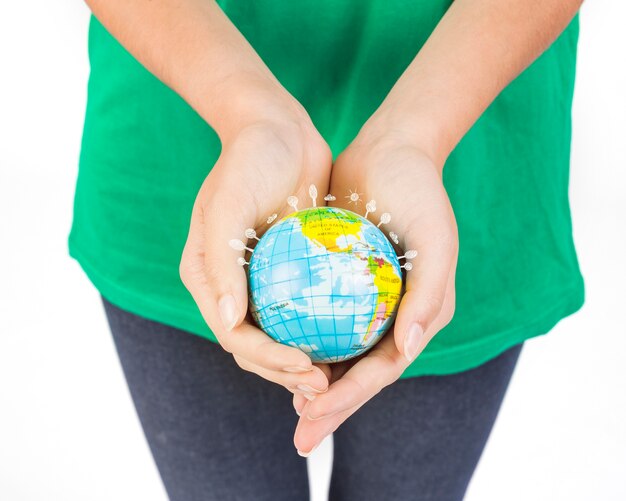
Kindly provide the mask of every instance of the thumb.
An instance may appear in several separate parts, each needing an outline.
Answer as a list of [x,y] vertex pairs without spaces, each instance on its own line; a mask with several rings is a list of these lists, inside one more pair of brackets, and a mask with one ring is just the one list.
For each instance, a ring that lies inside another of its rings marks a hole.
[[395,343],[399,352],[403,354],[408,361],[412,362],[431,338],[450,321],[454,308],[454,271],[457,252],[456,239],[443,239],[422,247],[408,243],[410,248],[418,250],[418,254],[411,270],[407,272],[406,291],[402,298],[395,323],[394,330]]
[[216,194],[212,194],[197,201],[192,216],[188,238],[182,255],[180,271],[181,279],[192,295],[208,325],[216,335],[229,331],[241,323],[246,315],[248,299],[247,290],[247,279],[244,267],[237,263],[237,257],[244,257],[244,252],[235,250],[229,246],[229,241],[236,239],[246,244],[244,233],[246,228],[246,218],[235,201],[226,199]]

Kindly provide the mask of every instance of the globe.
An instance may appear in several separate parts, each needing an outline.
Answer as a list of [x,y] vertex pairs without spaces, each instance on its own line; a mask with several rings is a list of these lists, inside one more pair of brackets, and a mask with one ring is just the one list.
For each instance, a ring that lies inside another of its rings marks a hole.
[[349,210],[325,206],[304,209],[286,216],[269,229],[258,242],[251,257],[248,270],[250,305],[251,314],[261,329],[278,342],[296,347],[307,353],[314,362],[338,362],[358,356],[376,344],[394,321],[403,288],[402,274],[398,258],[390,242],[379,228],[363,217]]

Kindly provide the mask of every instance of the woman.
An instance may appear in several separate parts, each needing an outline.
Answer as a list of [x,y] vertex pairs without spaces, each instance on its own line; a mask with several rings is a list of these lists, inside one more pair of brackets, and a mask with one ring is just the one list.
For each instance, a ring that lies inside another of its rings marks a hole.
[[[141,2],[87,0],[93,12],[89,41],[91,75],[70,248],[102,295],[114,339],[143,427],[170,499],[307,499],[306,463],[294,453],[291,436],[300,455],[306,456],[333,431],[335,450],[330,499],[461,500],[490,431],[524,340],[548,331],[583,303],[583,285],[573,244],[567,194],[571,110],[580,1],[458,0],[399,1],[243,2],[196,0]],[[392,332],[357,361],[315,365],[302,351],[274,342],[248,320],[246,276],[226,242],[252,227],[264,232],[269,213],[287,214],[286,197],[295,194],[303,200],[311,183],[338,196],[335,205],[345,205],[344,195],[355,189],[394,217],[388,228],[402,237],[402,247],[419,250]]]

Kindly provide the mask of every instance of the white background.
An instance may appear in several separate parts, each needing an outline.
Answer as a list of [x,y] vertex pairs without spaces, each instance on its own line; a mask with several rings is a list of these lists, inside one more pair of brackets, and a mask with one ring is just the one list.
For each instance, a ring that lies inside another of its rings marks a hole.
[[[34,500],[165,500],[165,495],[136,417],[95,290],[66,251],[88,76],[86,41],[88,10],[81,2],[34,0],[27,2],[2,2],[0,11],[0,499],[9,501]],[[550,335],[527,342],[504,406],[466,498],[470,501],[509,500],[566,501],[626,499],[626,304],[626,221],[626,57],[625,2],[594,0],[582,8],[578,74],[575,96],[571,197],[576,241],[587,288],[587,303],[579,313],[561,322]],[[331,442],[327,441],[310,459],[314,501],[324,500],[330,465]]]

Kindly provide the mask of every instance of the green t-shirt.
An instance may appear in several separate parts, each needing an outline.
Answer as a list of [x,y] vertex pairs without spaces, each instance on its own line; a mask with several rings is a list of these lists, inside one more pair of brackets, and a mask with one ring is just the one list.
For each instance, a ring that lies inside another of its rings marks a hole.
[[[505,89],[460,142],[445,164],[444,181],[458,221],[460,250],[456,282],[457,304],[454,320],[436,336],[403,376],[453,373],[477,366],[525,339],[548,332],[561,318],[576,311],[583,303],[584,289],[573,243],[568,198],[571,115],[578,33],[578,16],[548,50]],[[93,17],[89,33],[90,81],[69,249],[98,290],[110,301],[127,310],[216,341],[179,277],[179,262],[187,234],[193,203],[201,184],[220,154],[220,143],[214,131],[173,91],[165,86],[130,55]],[[222,8],[285,87],[305,106],[318,130],[328,142],[335,157],[346,147],[383,99],[426,40],[451,3],[443,0],[399,1],[306,0],[297,2],[232,0],[219,2]]]

